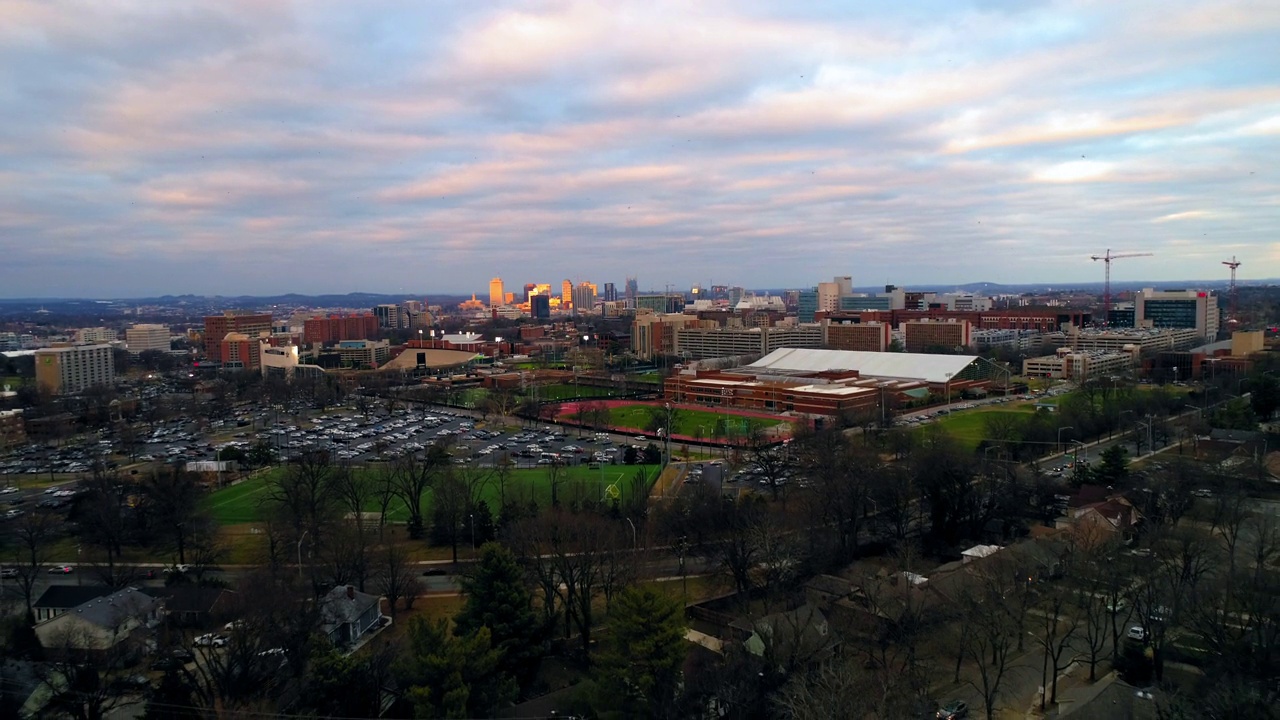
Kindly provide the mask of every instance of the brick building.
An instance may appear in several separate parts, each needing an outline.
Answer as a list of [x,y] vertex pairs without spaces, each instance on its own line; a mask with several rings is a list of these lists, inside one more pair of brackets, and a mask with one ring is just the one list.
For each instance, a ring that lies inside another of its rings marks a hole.
[[905,351],[913,353],[924,353],[936,348],[951,350],[958,348],[968,348],[971,343],[971,325],[968,320],[960,319],[934,320],[930,319],[922,319],[902,323]]
[[892,329],[890,325],[878,322],[858,323],[843,321],[833,321],[827,325],[827,347],[831,349],[852,351],[875,352],[887,352],[892,341]]
[[230,333],[237,333],[256,338],[263,333],[271,334],[272,328],[272,316],[268,314],[259,314],[242,311],[225,311],[222,315],[204,317],[204,334],[206,355],[211,362],[224,363],[223,348],[223,340]]
[[376,338],[379,330],[379,319],[372,312],[359,315],[331,315],[327,317],[310,318],[304,322],[303,344],[330,344],[344,341]]

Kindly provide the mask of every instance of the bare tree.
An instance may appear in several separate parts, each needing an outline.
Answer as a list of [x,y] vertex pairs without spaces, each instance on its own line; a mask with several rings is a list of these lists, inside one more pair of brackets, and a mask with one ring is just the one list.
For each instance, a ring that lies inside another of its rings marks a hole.
[[442,442],[432,443],[422,457],[412,453],[402,455],[394,461],[394,482],[397,495],[405,505],[409,514],[408,525],[410,537],[416,539],[422,536],[425,526],[423,518],[423,500],[425,495],[447,465],[448,453]]
[[55,516],[42,512],[25,513],[14,521],[10,521],[11,529],[13,568],[16,574],[17,586],[23,598],[25,610],[29,616],[32,615],[35,589],[45,570],[45,566],[49,559],[49,544],[53,541],[59,521]]
[[[1042,687],[1049,685],[1048,702],[1056,702],[1058,676],[1063,667],[1063,657],[1079,627],[1079,620],[1074,614],[1065,612],[1067,599],[1064,593],[1053,593],[1040,606],[1039,625],[1036,641],[1044,652],[1044,666],[1042,670]],[[1041,694],[1041,710],[1045,710],[1046,704],[1045,693]],[[1047,671],[1050,676],[1046,682],[1044,675]]]
[[421,592],[421,582],[415,567],[411,564],[408,551],[403,545],[394,542],[383,545],[375,551],[376,571],[376,586],[387,600],[388,609],[392,616],[396,615],[397,603],[403,599],[406,610],[412,607],[413,599]]

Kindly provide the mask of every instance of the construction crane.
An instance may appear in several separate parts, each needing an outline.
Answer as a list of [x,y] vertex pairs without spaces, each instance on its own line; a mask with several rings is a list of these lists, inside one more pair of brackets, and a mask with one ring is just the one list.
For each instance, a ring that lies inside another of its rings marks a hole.
[[1237,269],[1242,263],[1233,256],[1230,261],[1223,261],[1222,263],[1230,268],[1230,284],[1229,289],[1231,306],[1229,322],[1238,322],[1238,302],[1236,278],[1236,273]]
[[[1095,261],[1104,260],[1105,270],[1103,324],[1109,324],[1109,312],[1111,308],[1111,299],[1110,280],[1111,264],[1112,260],[1124,258],[1143,257],[1152,256],[1152,253],[1134,253],[1112,254],[1108,248],[1103,256],[1094,255],[1090,257]],[[1134,319],[1136,324],[1137,318]]]

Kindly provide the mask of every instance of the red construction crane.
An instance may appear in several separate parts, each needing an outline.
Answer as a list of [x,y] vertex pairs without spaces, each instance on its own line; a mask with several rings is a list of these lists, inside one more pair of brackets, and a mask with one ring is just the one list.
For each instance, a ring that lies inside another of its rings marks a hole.
[[[1104,302],[1102,325],[1109,324],[1109,312],[1111,308],[1110,274],[1111,266],[1111,261],[1115,259],[1152,256],[1152,253],[1135,253],[1113,254],[1108,248],[1103,256],[1091,256],[1092,260],[1096,261],[1100,260],[1104,261],[1105,269]],[[1135,317],[1135,323],[1139,320]]]
[[1233,256],[1230,261],[1223,261],[1222,263],[1230,268],[1230,284],[1229,289],[1231,305],[1230,316],[1230,321],[1238,321],[1238,304],[1236,278],[1236,273],[1237,269],[1242,263]]

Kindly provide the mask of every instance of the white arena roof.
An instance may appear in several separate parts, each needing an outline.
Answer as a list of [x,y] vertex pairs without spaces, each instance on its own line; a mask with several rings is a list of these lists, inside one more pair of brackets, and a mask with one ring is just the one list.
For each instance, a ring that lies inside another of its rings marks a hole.
[[854,370],[864,377],[917,379],[932,383],[946,383],[949,378],[956,377],[966,368],[977,360],[977,356],[912,353],[849,351],[823,349],[781,348],[744,367],[754,370],[784,372],[820,372],[838,370]]

